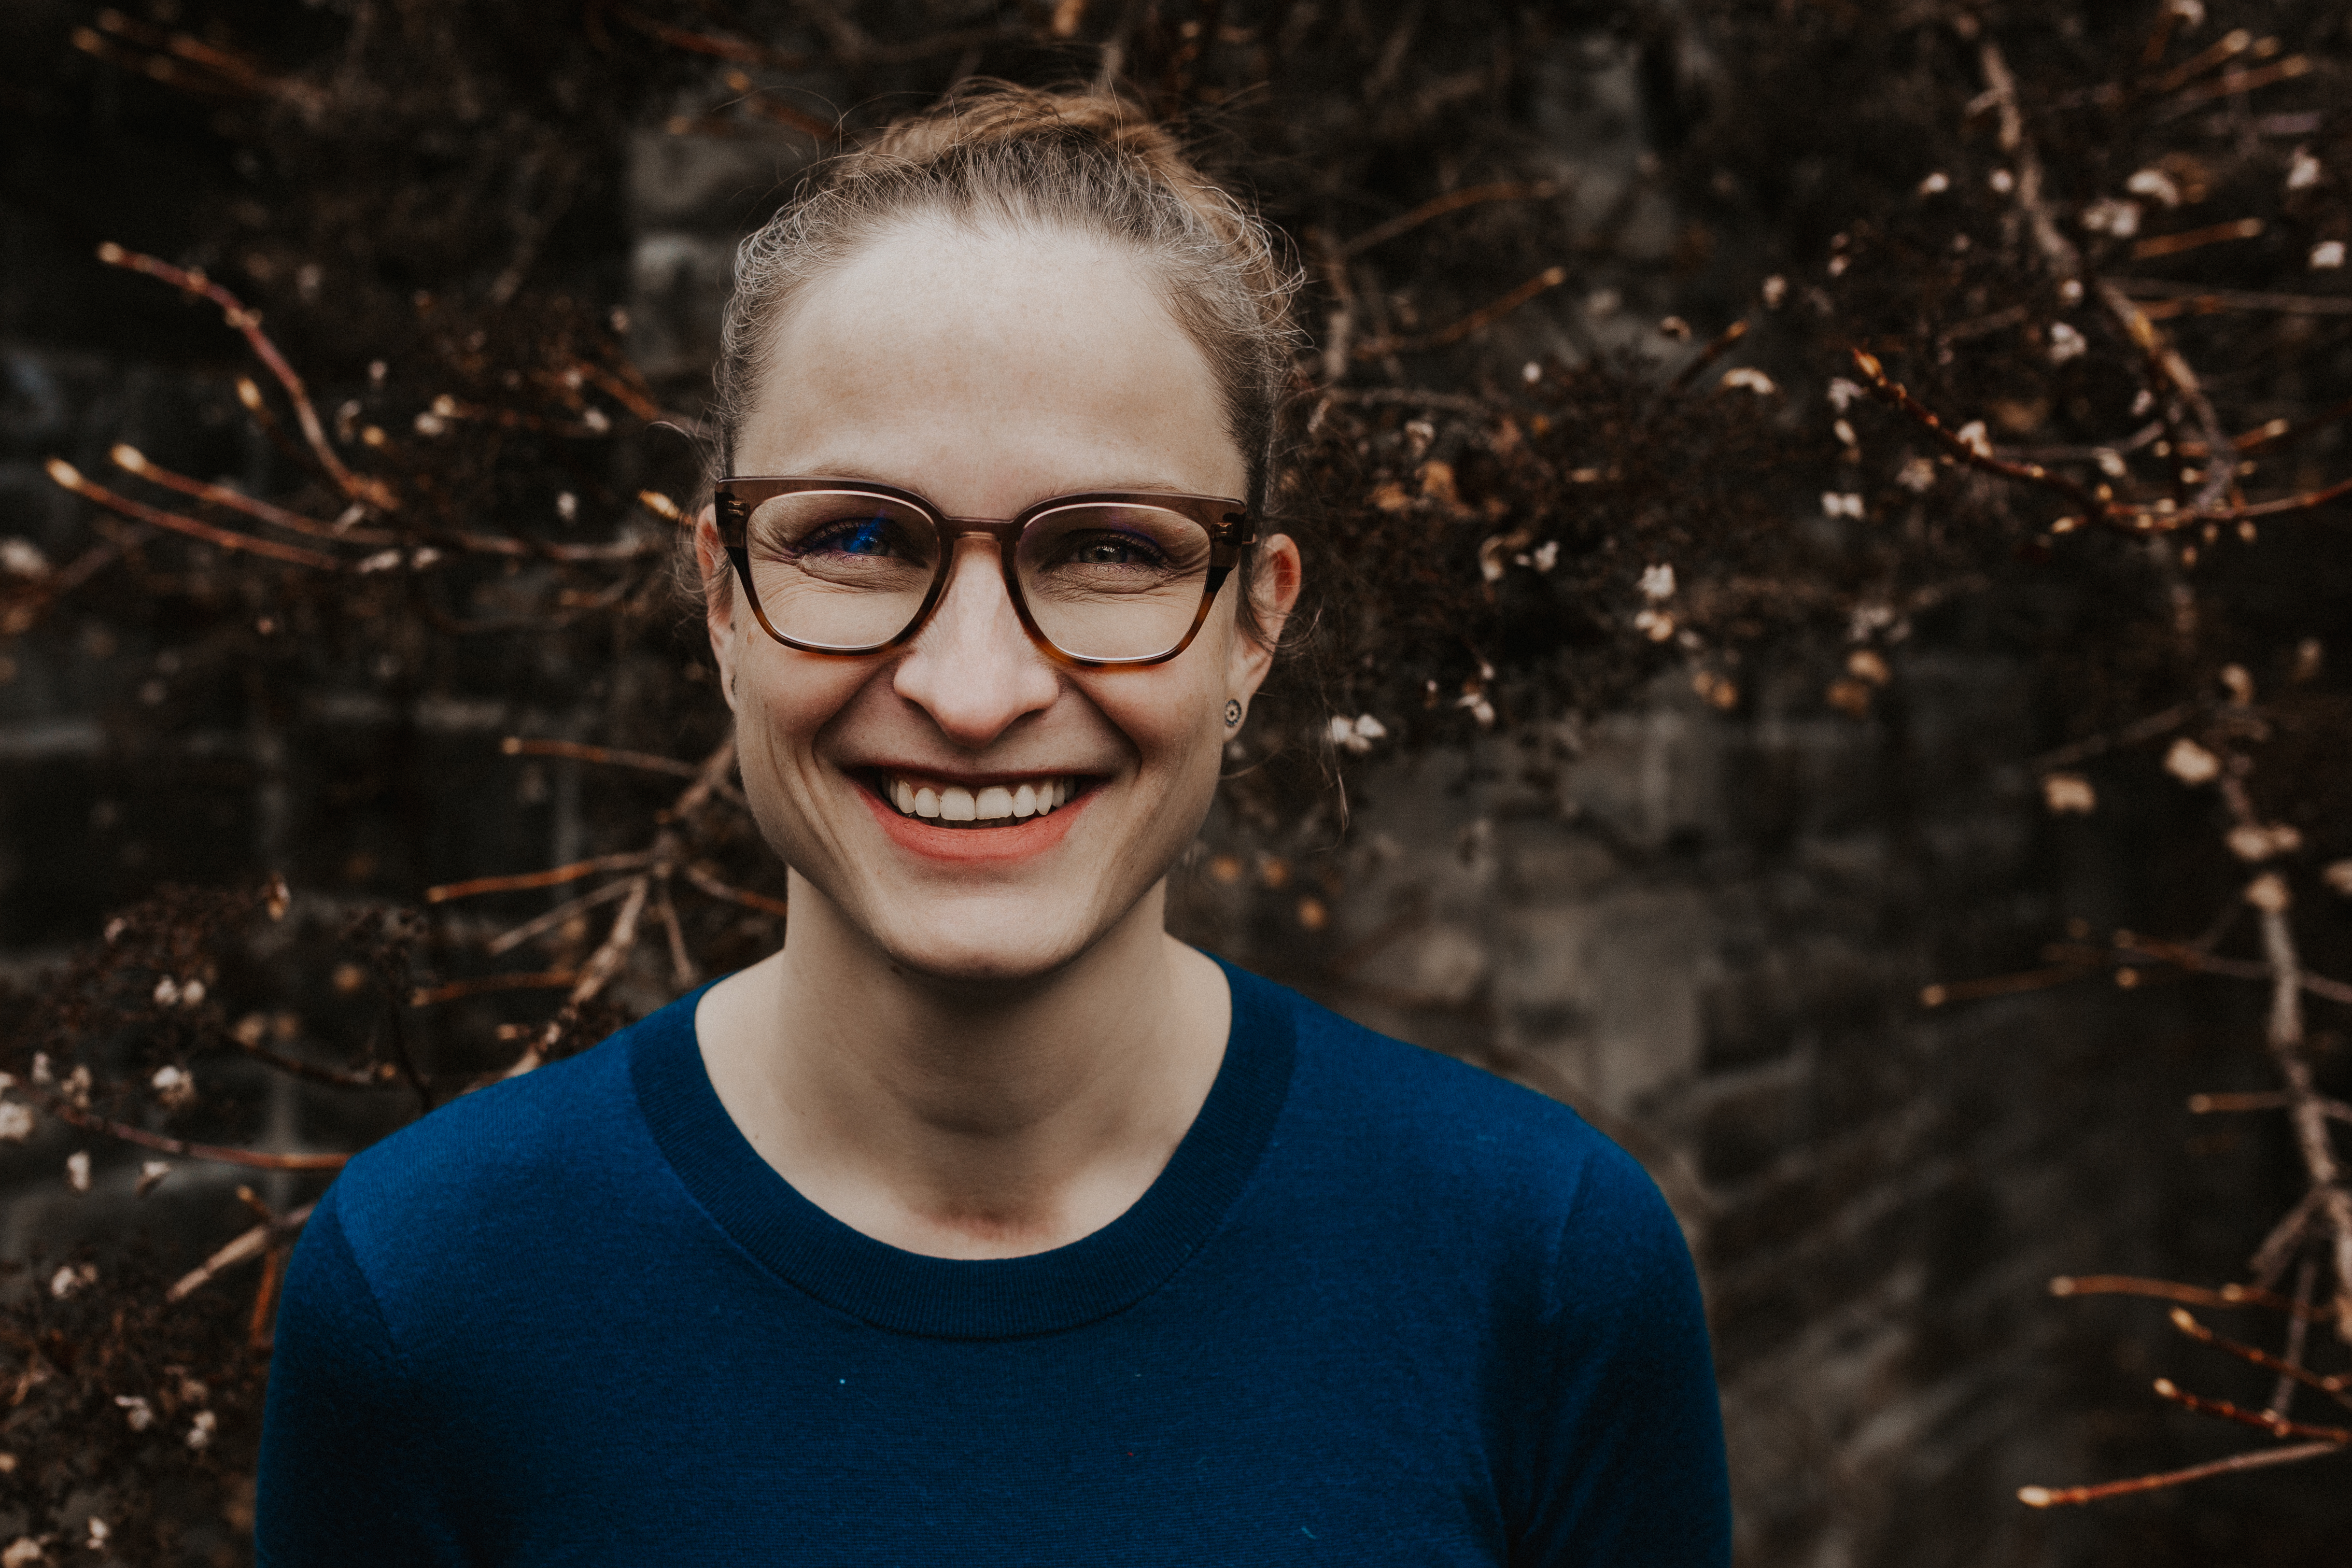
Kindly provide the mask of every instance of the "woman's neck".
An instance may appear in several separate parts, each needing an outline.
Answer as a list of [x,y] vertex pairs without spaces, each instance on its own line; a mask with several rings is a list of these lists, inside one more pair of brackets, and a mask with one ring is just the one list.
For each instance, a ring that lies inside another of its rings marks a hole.
[[1019,983],[945,983],[908,972],[866,941],[810,884],[794,875],[788,940],[779,953],[711,988],[696,1014],[704,1060],[722,1103],[755,1150],[807,1199],[862,1233],[909,1251],[954,1258],[1020,1256],[1066,1245],[1114,1220],[1149,1188],[1195,1118],[1221,1064],[1231,1007],[1226,984],[1212,962],[1163,932],[1164,886],[1156,888],[1084,953],[1048,975]]

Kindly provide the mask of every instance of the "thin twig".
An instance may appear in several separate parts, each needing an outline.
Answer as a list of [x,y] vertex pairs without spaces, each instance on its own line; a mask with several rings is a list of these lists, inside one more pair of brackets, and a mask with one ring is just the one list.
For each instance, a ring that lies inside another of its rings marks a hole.
[[500,955],[530,940],[601,904],[624,896],[628,889],[626,879],[617,879],[592,892],[572,900],[506,931],[487,942],[485,952],[493,956]]
[[414,991],[408,1001],[413,1007],[427,1007],[477,995],[510,991],[560,989],[572,985],[578,978],[578,971],[561,969],[537,972],[514,972],[463,979]]
[[1555,265],[1486,305],[1433,332],[1411,336],[1383,336],[1366,340],[1354,347],[1354,356],[1360,360],[1376,359],[1401,353],[1427,351],[1450,346],[1508,314],[1541,294],[1568,281],[1568,268]]
[[2143,279],[2126,278],[2111,279],[2114,286],[2129,295],[2166,300],[2183,301],[2200,310],[2238,310],[2298,314],[2352,314],[2352,295],[2316,296],[2217,289],[2206,285]]
[[2182,1390],[2168,1379],[2159,1378],[2153,1384],[2154,1391],[2161,1397],[2194,1412],[2261,1428],[2276,1437],[2301,1436],[2343,1445],[2352,1443],[2352,1428],[2327,1426],[2294,1422],[2244,1409],[2231,1402],[2193,1394]]
[[1531,182],[1500,182],[1468,187],[1439,196],[1338,245],[1337,253],[1341,258],[1349,258],[1411,231],[1435,218],[1469,206],[1497,202],[1547,199],[1561,190],[1556,182],[1542,180]]
[[1709,367],[1715,363],[1749,331],[1749,323],[1743,319],[1734,322],[1707,344],[1693,361],[1673,378],[1666,390],[1668,396],[1680,395]]
[[60,1121],[82,1130],[177,1157],[256,1169],[285,1171],[334,1171],[347,1163],[351,1156],[341,1153],[277,1153],[182,1140],[115,1121],[85,1110],[60,1095],[32,1085],[19,1085],[20,1091],[35,1099]]
[[2227,1474],[2297,1462],[2346,1451],[2344,1445],[2333,1442],[2315,1442],[2281,1448],[2260,1449],[2176,1470],[2094,1485],[2055,1489],[2030,1486],[2019,1489],[2019,1501],[2034,1508],[2081,1504],[2119,1496],[2148,1491]]
[[165,1301],[176,1304],[226,1269],[262,1253],[278,1237],[299,1230],[312,1215],[316,1204],[306,1204],[271,1221],[253,1226],[216,1250],[204,1263],[177,1280],[166,1292]]
[[652,878],[645,874],[629,879],[627,897],[606,937],[578,973],[566,1002],[532,1044],[499,1076],[511,1079],[530,1072],[541,1065],[584,1004],[600,993],[635,946],[638,922],[646,904]]
[[636,870],[651,860],[650,851],[636,851],[595,857],[542,871],[481,878],[426,889],[424,899],[431,904],[494,893],[533,889],[560,885],[607,871]]
[[560,740],[508,737],[499,743],[502,754],[549,756],[655,772],[692,779],[699,775],[699,764],[640,752],[607,748]]
[[[2173,1327],[2187,1336],[2262,1369],[2277,1373],[2284,1383],[2307,1386],[2346,1403],[2344,1377],[2321,1377],[2302,1365],[2299,1356],[2279,1357],[2255,1347],[2218,1335],[2184,1309],[2176,1307],[2168,1316]],[[2291,1342],[2300,1342],[2297,1337],[2316,1314],[2311,1310],[2307,1294],[2299,1291],[2295,1301],[2299,1310],[2289,1314]],[[2274,1395],[2272,1405],[2278,1406],[2282,1401]]]
[[102,263],[147,275],[210,301],[222,310],[226,323],[241,333],[289,396],[311,452],[341,490],[351,499],[388,510],[398,509],[398,500],[381,480],[353,473],[334,452],[300,378],[262,329],[260,313],[245,306],[234,294],[198,270],[182,268],[110,242],[100,245],[97,254]]
[[699,890],[714,898],[781,918],[788,917],[789,908],[785,900],[733,887],[721,881],[698,864],[688,864],[680,868],[680,873]]
[[248,496],[226,485],[195,479],[156,464],[128,444],[118,443],[110,451],[110,459],[120,468],[161,487],[229,510],[237,510],[264,522],[312,537],[364,544],[387,544],[398,542],[400,535],[387,531],[354,527],[341,528]]
[[176,531],[226,550],[248,552],[317,570],[341,571],[344,563],[338,558],[310,550],[225,529],[125,497],[90,480],[64,460],[51,458],[45,466],[49,478],[61,488],[134,521]]
[[[2186,1285],[2175,1281],[2131,1276],[2099,1275],[2053,1278],[2049,1284],[2050,1294],[2060,1297],[2117,1295],[2149,1298],[2217,1309],[2259,1308],[2290,1313],[2295,1310],[2292,1300],[2265,1289],[2232,1284],[2216,1289]],[[2322,1315],[2315,1308],[2307,1313],[2316,1321]]]

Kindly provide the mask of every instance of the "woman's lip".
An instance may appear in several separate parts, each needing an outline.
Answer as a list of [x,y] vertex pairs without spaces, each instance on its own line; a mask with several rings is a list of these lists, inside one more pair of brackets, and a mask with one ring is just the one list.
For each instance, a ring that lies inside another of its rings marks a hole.
[[866,787],[855,791],[893,841],[913,853],[940,862],[969,864],[1017,860],[1041,853],[1057,845],[1097,792],[1087,789],[1053,813],[1015,821],[1010,826],[984,828],[939,826],[922,818],[905,816]]

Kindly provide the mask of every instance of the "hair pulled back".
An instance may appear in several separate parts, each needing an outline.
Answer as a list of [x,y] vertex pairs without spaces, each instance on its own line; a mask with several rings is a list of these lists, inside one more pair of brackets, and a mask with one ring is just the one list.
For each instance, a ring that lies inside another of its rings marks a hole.
[[1268,490],[1278,416],[1295,344],[1288,307],[1295,282],[1266,226],[1192,163],[1175,139],[1125,100],[1105,91],[1045,91],[988,81],[966,86],[930,110],[894,122],[866,145],[827,161],[738,252],[735,285],[724,319],[716,413],[730,456],[771,366],[777,323],[806,288],[898,224],[929,217],[1050,238],[1056,230],[1097,236],[1129,248],[1157,283],[1174,320],[1202,352],[1220,389],[1228,430],[1247,466],[1250,507],[1260,511]]

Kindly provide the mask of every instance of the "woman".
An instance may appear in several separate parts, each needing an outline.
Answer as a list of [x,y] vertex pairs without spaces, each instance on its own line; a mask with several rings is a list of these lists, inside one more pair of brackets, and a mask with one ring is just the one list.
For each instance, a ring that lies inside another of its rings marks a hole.
[[1284,285],[1263,228],[1113,100],[999,89],[966,95],[834,164],[744,248],[720,375],[730,467],[697,532],[707,610],[753,813],[792,874],[785,946],[572,1059],[458,1101],[360,1156],[319,1206],[289,1271],[267,1412],[257,1539],[264,1563],[1713,1563],[1728,1555],[1720,1432],[1698,1296],[1678,1230],[1640,1169],[1565,1109],[1462,1066],[1379,1037],[1173,941],[1161,930],[1166,873],[1197,830],[1300,583],[1297,547],[1258,531],[1289,351]]

